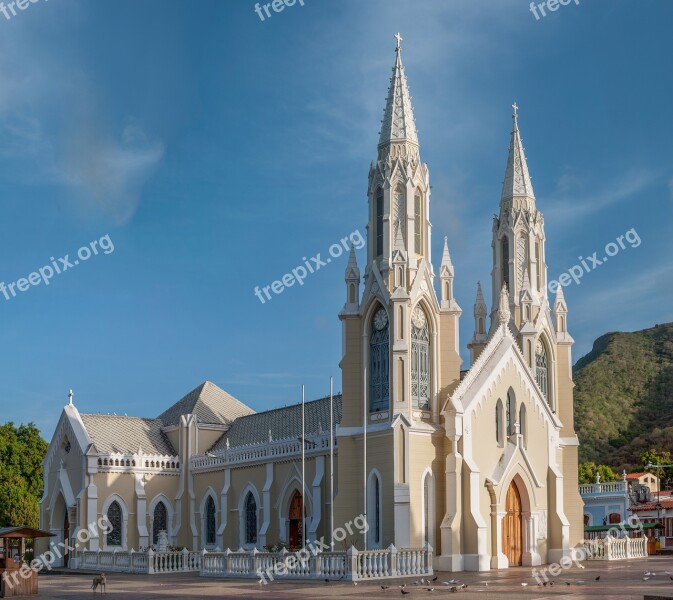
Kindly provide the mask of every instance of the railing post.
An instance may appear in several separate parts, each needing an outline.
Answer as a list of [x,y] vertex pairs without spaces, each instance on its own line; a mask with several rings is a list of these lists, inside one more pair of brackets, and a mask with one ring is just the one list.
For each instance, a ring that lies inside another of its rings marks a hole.
[[185,571],[190,570],[189,559],[189,551],[185,548],[184,547],[181,553],[180,564],[180,570]]
[[260,569],[261,565],[259,564],[260,560],[258,556],[260,554],[259,550],[255,547],[251,552],[251,565],[252,571],[251,575],[254,575]]
[[322,569],[322,554],[319,550],[312,558],[310,562],[313,567],[310,574],[313,578],[317,579],[321,577]]
[[398,568],[397,561],[397,550],[395,546],[391,543],[387,550],[388,550],[390,558],[390,577],[397,577],[397,572]]
[[148,559],[148,574],[153,574],[155,573],[154,564],[154,560],[155,552],[150,548],[147,553]]
[[426,573],[432,576],[433,572],[433,550],[432,546],[428,543],[425,544],[426,564]]
[[358,552],[355,546],[350,546],[347,551],[347,560],[350,570],[350,581],[356,581],[359,579]]
[[203,574],[208,572],[207,568],[206,567],[206,560],[207,550],[204,548],[201,553],[201,561],[200,574],[203,575]]

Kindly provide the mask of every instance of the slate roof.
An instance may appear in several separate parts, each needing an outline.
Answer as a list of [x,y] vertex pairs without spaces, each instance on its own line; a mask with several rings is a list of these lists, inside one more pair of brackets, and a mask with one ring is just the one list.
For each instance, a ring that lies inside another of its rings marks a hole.
[[[231,447],[242,446],[269,441],[269,430],[274,440],[296,438],[301,436],[301,403],[285,407],[240,417],[234,421],[228,431],[216,442],[211,451],[225,450],[227,439]],[[305,432],[307,437],[319,433],[320,429],[324,432],[329,431],[330,416],[329,412],[330,396],[305,403]],[[334,395],[333,402],[334,426],[340,423],[342,415],[342,395]]]
[[177,454],[167,437],[162,431],[163,423],[158,419],[150,419],[113,415],[91,414],[80,414],[83,423],[98,452],[103,453],[135,453],[141,446],[143,453],[174,456]]
[[197,416],[200,422],[211,424],[229,424],[238,418],[247,415],[254,414],[253,410],[211,382],[206,381],[189,393],[159,416],[158,419],[166,426],[178,425],[182,415],[193,414]]

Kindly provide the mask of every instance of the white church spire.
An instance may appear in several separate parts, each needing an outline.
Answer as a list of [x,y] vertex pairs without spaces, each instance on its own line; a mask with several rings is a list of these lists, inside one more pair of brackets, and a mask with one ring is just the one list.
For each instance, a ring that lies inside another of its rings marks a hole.
[[501,197],[501,202],[511,201],[518,197],[522,197],[530,199],[534,204],[535,198],[532,183],[529,173],[523,145],[518,125],[518,107],[516,101],[512,106],[514,111],[513,114],[513,126],[505,175]]
[[397,36],[396,59],[388,93],[380,135],[379,147],[393,142],[408,142],[418,145],[418,137],[407,80],[401,57],[401,37],[398,32]]

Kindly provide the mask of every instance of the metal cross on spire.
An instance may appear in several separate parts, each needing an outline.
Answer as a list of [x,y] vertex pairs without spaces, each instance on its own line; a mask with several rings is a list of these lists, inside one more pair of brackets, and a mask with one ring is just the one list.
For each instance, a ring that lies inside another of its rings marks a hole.
[[514,112],[513,113],[513,118],[515,122],[518,120],[518,110],[519,108],[516,102],[514,102],[512,106]]
[[401,49],[401,42],[404,40],[399,32],[394,36],[397,41],[396,51],[399,52]]

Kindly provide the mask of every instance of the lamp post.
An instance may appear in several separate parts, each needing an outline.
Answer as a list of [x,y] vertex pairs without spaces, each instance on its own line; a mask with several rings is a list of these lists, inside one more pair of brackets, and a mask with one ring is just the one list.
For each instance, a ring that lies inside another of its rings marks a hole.
[[673,468],[673,465],[657,464],[649,463],[644,467],[647,469],[651,469],[656,468],[657,470],[658,481],[657,490],[657,501],[656,505],[657,513],[657,518],[658,540],[661,547],[661,541],[662,526],[661,519],[661,512],[662,506],[660,501],[661,481],[661,469],[666,468]]

